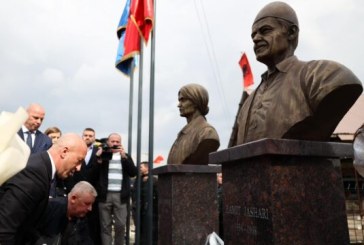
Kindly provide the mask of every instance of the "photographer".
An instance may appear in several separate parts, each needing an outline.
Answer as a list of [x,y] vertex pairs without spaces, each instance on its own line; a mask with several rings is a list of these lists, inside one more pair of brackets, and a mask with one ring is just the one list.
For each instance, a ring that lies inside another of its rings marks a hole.
[[[102,244],[106,245],[111,244],[119,245],[120,244],[124,244],[125,228],[127,215],[127,201],[129,200],[130,192],[130,177],[133,177],[137,175],[137,169],[132,159],[125,151],[121,143],[122,140],[120,135],[116,133],[111,133],[107,139],[106,144],[101,145],[96,153],[98,163],[92,172],[97,175],[96,189],[98,193],[99,208]],[[114,226],[115,234],[113,243],[112,228],[113,220],[114,222]]]

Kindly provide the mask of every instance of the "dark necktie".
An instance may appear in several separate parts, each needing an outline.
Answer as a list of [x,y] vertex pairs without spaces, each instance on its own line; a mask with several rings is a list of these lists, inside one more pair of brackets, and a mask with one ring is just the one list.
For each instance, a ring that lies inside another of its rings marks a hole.
[[55,176],[51,181],[50,185],[50,189],[49,196],[54,198],[57,197],[57,182]]
[[31,148],[29,149],[32,149],[32,138],[31,134],[33,134],[29,131],[27,132],[26,132],[28,136],[27,137],[26,141],[27,145]]

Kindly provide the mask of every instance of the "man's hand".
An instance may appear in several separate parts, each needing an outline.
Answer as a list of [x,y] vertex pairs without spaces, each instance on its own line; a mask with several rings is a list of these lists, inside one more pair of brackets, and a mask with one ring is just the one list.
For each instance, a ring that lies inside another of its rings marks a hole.
[[119,150],[120,154],[123,159],[127,159],[126,153],[122,145],[121,145]]
[[103,151],[102,147],[98,147],[98,149],[96,153],[95,154],[97,158],[97,163],[100,163],[98,164],[102,163],[101,155]]
[[103,151],[102,147],[98,147],[98,149],[96,153],[96,156],[99,157],[100,157],[103,152]]

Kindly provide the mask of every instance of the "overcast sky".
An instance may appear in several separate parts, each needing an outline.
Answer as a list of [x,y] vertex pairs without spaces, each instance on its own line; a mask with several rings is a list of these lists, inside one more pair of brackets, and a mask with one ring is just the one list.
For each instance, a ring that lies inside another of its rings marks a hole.
[[[128,127],[129,79],[116,70],[114,65],[118,40],[116,34],[116,29],[126,0],[97,1],[93,0],[16,0],[2,1],[0,10],[0,79],[1,83],[0,96],[0,110],[15,112],[19,106],[27,107],[30,102],[38,102],[46,108],[46,117],[41,128],[42,131],[51,126],[58,126],[64,132],[75,132],[80,134],[85,127],[95,128],[97,138],[105,137],[112,132],[122,133],[124,146],[127,147]],[[260,74],[264,72],[265,66],[255,60],[250,35],[252,22],[260,9],[271,1],[259,0],[248,1],[240,0],[157,0],[156,27],[155,89],[154,156],[161,154],[167,159],[169,150],[179,131],[186,123],[185,118],[180,118],[177,106],[177,95],[179,88],[188,83],[198,83],[206,87],[210,96],[210,111],[206,118],[218,131],[221,144],[220,149],[226,149],[242,91],[242,72],[237,64],[242,52],[246,52],[250,61],[256,84],[260,82]],[[301,60],[330,59],[342,63],[352,70],[363,82],[364,78],[363,60],[364,54],[363,42],[364,32],[364,4],[362,0],[292,0],[287,2],[296,10],[300,24],[300,39],[296,54]],[[148,134],[150,43],[145,51],[143,105],[142,154],[148,153]],[[136,100],[135,103],[132,155],[136,154]]]

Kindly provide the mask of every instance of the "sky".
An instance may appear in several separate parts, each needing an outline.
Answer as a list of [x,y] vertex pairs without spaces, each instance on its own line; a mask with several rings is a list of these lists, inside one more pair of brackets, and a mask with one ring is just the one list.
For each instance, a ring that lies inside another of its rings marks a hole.
[[[129,78],[115,69],[115,59],[118,42],[116,30],[126,0],[97,1],[93,0],[16,0],[8,1],[2,0],[0,11],[0,111],[15,112],[19,106],[26,108],[32,102],[41,104],[46,109],[46,116],[40,130],[45,131],[48,127],[57,126],[65,133],[70,132],[81,134],[84,128],[91,127],[96,130],[96,138],[106,137],[113,132],[121,133],[124,145],[135,157],[137,141],[137,85],[139,70],[135,73],[132,144],[128,148]],[[260,76],[265,70],[265,66],[255,60],[250,36],[252,23],[259,10],[270,1],[262,0],[247,1],[243,0],[157,0],[155,27],[155,72],[153,156],[162,155],[166,160],[170,149],[180,130],[186,123],[186,119],[179,116],[177,96],[179,88],[190,83],[199,83],[207,89],[210,95],[208,122],[215,127],[220,137],[220,150],[226,149],[242,92],[242,71],[237,64],[243,52],[247,53],[257,87],[260,81]],[[328,59],[337,61],[348,67],[363,81],[364,75],[362,60],[364,56],[363,40],[364,34],[364,4],[362,0],[286,0],[297,12],[300,28],[300,38],[296,54],[300,60]],[[143,114],[140,135],[142,160],[147,159],[149,147],[149,90],[151,57],[150,42],[144,49],[142,107]]]

